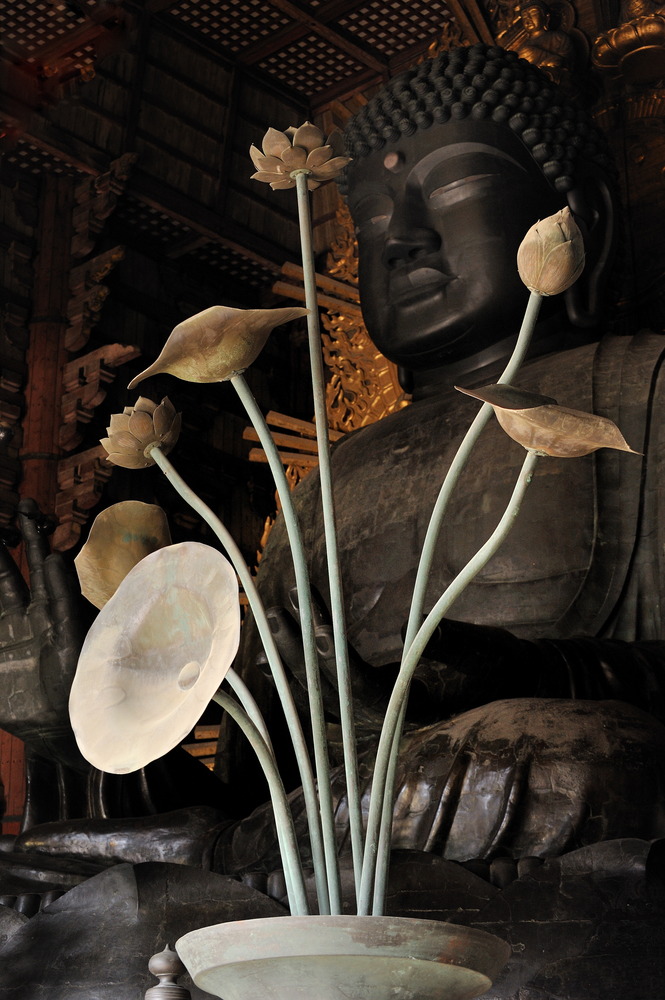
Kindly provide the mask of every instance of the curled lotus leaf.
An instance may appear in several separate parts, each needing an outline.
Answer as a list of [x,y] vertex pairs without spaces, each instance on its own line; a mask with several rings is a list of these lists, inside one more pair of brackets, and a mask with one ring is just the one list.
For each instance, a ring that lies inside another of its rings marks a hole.
[[547,404],[557,405],[556,399],[548,396],[526,390],[503,383],[498,383],[475,389],[471,389],[454,386],[458,391],[488,403],[493,406],[508,409],[526,409]]
[[131,381],[130,389],[155,373],[169,373],[185,381],[208,383],[227,380],[243,372],[257,358],[273,328],[307,314],[308,310],[302,307],[287,307],[271,309],[240,309],[223,306],[213,306],[185,320],[174,328],[155,362]]
[[238,648],[240,629],[238,586],[235,570],[224,556],[212,547],[196,542],[186,542],[157,549],[140,560],[127,575],[97,616],[83,644],[70,694],[70,719],[81,753],[94,767],[113,773],[125,773],[139,769],[179,744],[193,728],[226,675]]
[[94,521],[87,540],[74,561],[82,593],[96,608],[101,609],[113,595],[128,573],[148,554],[172,543],[166,513],[158,506],[131,500],[120,502],[102,511]]
[[[628,444],[615,423],[608,418],[560,406],[554,402],[539,403],[520,408],[512,405],[505,406],[488,399],[494,410],[499,423],[509,436],[528,450],[552,457],[580,457],[605,447],[637,454]],[[478,391],[459,390],[482,400],[494,394],[493,390],[514,388],[501,385],[484,387]],[[524,390],[514,389],[513,404]],[[527,393],[531,398],[538,394]],[[547,400],[551,397],[540,397]]]

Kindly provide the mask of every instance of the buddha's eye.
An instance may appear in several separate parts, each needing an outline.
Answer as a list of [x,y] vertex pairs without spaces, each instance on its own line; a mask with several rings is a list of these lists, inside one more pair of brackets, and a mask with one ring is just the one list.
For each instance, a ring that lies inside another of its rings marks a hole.
[[375,234],[387,227],[390,217],[386,214],[382,214],[373,216],[360,222],[355,228],[356,236],[362,232],[369,234]]
[[451,204],[469,197],[477,196],[490,188],[492,181],[496,179],[499,175],[483,173],[471,175],[464,177],[434,188],[428,196],[428,202]]
[[372,195],[361,200],[357,205],[352,208],[352,214],[354,221],[356,234],[371,238],[384,232],[390,221],[393,207],[391,198],[384,195]]

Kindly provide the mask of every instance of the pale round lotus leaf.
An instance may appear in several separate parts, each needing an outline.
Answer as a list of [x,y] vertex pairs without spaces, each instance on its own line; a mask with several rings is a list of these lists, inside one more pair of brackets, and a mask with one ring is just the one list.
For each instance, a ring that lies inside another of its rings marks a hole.
[[86,542],[74,561],[83,595],[100,610],[113,595],[127,575],[141,559],[160,548],[172,544],[166,513],[158,506],[135,501],[123,501],[104,510],[95,519]]
[[497,419],[507,434],[525,448],[548,456],[568,458],[583,456],[604,447],[637,454],[628,444],[614,422],[604,417],[554,405],[544,405],[522,410],[494,407]]
[[488,403],[493,406],[497,406],[507,409],[524,409],[549,404],[557,405],[557,401],[551,397],[519,388],[503,383],[498,383],[474,389],[463,388],[459,386],[454,386],[458,391]]
[[308,310],[302,307],[287,307],[271,309],[241,309],[223,306],[213,306],[185,320],[174,328],[155,362],[131,381],[129,389],[151,375],[158,373],[169,373],[183,380],[203,383],[223,381],[243,372],[258,356],[273,328],[307,314]]
[[98,615],[84,642],[70,694],[70,719],[81,753],[94,767],[113,773],[125,773],[139,769],[178,745],[193,728],[230,668],[239,644],[240,620],[237,577],[229,561],[217,550],[198,542],[185,542],[157,550],[139,561]]

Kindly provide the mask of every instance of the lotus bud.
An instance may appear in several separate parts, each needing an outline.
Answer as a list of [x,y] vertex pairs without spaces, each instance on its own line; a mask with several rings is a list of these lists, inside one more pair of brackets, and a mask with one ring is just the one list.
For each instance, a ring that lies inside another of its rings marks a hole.
[[526,449],[547,456],[565,458],[584,456],[604,447],[637,454],[628,444],[615,423],[608,418],[560,406],[553,398],[499,383],[472,390],[455,386],[459,391],[490,404],[493,408],[499,424],[510,437]]
[[149,376],[158,373],[168,373],[186,381],[206,383],[228,380],[242,373],[256,358],[262,349],[271,331],[276,327],[307,314],[308,310],[302,307],[288,307],[269,309],[243,309],[221,306],[213,306],[185,320],[172,330],[157,360],[128,384],[132,388]]
[[294,171],[305,171],[308,176],[307,186],[309,190],[313,190],[325,182],[335,178],[350,161],[349,157],[345,156],[340,132],[336,128],[326,139],[320,129],[307,121],[298,128],[291,126],[283,132],[270,128],[264,137],[261,151],[252,145],[249,153],[257,171],[251,178],[269,184],[275,190],[295,187]]
[[158,444],[164,454],[168,454],[176,444],[181,428],[181,416],[166,397],[159,404],[140,396],[133,407],[126,407],[122,414],[113,414],[108,429],[109,438],[101,439],[101,443],[108,454],[108,460],[114,464],[129,469],[145,468],[155,464],[154,460],[145,451],[151,445]]
[[74,561],[82,593],[96,608],[101,609],[113,595],[126,576],[146,555],[172,543],[166,514],[159,506],[131,500],[115,504],[102,511],[94,521],[87,540]]
[[520,246],[517,255],[517,264],[520,277],[529,290],[544,296],[560,294],[570,287],[577,279],[583,270],[585,257],[583,238],[567,206],[554,215],[538,222],[530,228]]

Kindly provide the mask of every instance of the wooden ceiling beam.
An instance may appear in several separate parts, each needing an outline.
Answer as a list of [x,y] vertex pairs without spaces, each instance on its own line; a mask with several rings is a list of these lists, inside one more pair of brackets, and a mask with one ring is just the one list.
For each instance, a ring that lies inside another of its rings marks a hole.
[[126,191],[145,204],[215,242],[220,243],[273,271],[278,271],[284,262],[285,248],[274,243],[213,211],[208,207],[194,201],[170,186],[137,168],[133,172]]

